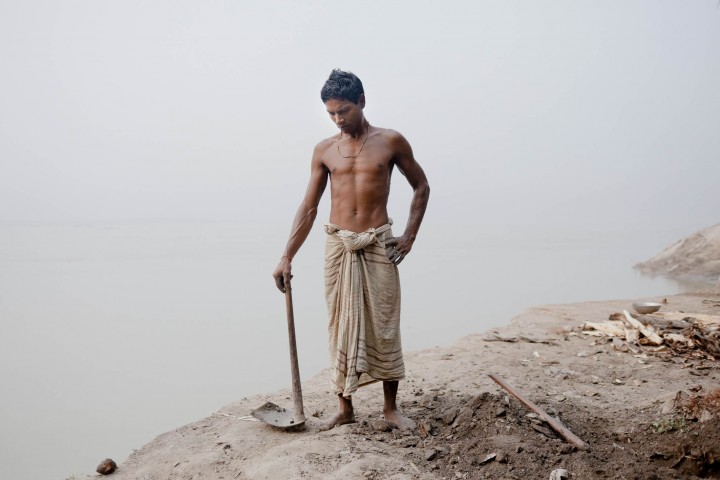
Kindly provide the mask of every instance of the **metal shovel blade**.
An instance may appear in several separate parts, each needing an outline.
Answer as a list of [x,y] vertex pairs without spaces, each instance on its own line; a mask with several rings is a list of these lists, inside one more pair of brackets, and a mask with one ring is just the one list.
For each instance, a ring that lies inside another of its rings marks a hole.
[[304,413],[296,343],[292,297],[290,282],[287,281],[285,287],[285,293],[291,366],[292,385],[293,389],[294,412],[291,412],[271,402],[267,402],[260,407],[252,411],[251,415],[263,422],[272,426],[283,429],[292,429],[303,430],[306,419]]
[[304,415],[296,419],[294,413],[271,402],[267,402],[251,412],[252,416],[265,423],[278,428],[287,429],[304,425],[305,421]]

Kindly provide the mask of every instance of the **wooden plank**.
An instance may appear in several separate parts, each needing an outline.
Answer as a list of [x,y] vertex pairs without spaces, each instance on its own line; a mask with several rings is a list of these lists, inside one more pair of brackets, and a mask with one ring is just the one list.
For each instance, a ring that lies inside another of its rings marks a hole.
[[659,335],[655,333],[652,327],[647,327],[631,316],[627,310],[623,310],[623,313],[628,323],[633,327],[640,331],[646,338],[650,344],[658,345],[662,345],[663,341]]

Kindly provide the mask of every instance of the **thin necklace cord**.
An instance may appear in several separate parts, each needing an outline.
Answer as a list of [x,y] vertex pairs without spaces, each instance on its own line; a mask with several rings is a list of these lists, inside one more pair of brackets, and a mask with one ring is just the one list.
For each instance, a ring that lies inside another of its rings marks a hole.
[[342,137],[342,131],[340,137],[336,142],[336,146],[338,151],[338,153],[342,158],[357,158],[360,154],[369,136],[370,130],[370,126],[368,123],[368,128],[367,132],[358,152],[354,155],[350,154],[348,155],[344,155],[341,153],[339,143]]

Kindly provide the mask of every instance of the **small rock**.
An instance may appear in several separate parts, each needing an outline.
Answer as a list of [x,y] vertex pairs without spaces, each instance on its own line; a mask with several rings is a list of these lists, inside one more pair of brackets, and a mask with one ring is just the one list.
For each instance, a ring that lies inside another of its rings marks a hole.
[[427,425],[426,425],[424,420],[420,420],[417,427],[419,435],[423,438],[427,438],[429,436],[429,432],[430,430]]
[[516,445],[515,452],[517,453],[521,453],[523,451],[523,447],[519,445],[517,447]]
[[699,421],[700,423],[704,423],[709,421],[716,417],[715,416],[712,412],[711,412],[707,410],[703,410],[700,416]]
[[508,455],[503,452],[499,452],[496,457],[496,461],[499,463],[504,464],[508,463],[509,459]]
[[501,407],[496,410],[495,415],[497,417],[501,417],[506,415],[506,409]]
[[550,480],[566,480],[569,478],[569,474],[567,470],[563,469],[556,469],[551,472],[550,476]]
[[371,422],[371,426],[375,431],[384,432],[388,432],[392,430],[392,428],[388,422],[384,420],[374,420]]
[[479,462],[480,465],[483,465],[495,459],[497,455],[495,453],[491,453],[487,455],[481,460]]
[[557,438],[555,431],[551,429],[544,423],[536,423],[532,422],[530,426],[534,430],[548,438]]
[[97,468],[96,472],[102,475],[108,475],[113,473],[117,468],[116,462],[109,458],[107,458],[100,463]]
[[403,448],[407,448],[416,447],[418,444],[420,440],[418,437],[407,437],[409,438],[404,438],[400,440],[399,439],[400,444]]
[[575,449],[572,445],[566,444],[565,445],[564,444],[560,450],[561,455],[562,454],[568,454],[573,453]]
[[442,418],[443,422],[447,425],[449,425],[453,423],[457,416],[459,412],[459,408],[453,408],[455,409],[450,409]]
[[425,459],[426,461],[430,461],[434,460],[437,456],[438,452],[433,448],[434,449],[429,449],[424,452]]

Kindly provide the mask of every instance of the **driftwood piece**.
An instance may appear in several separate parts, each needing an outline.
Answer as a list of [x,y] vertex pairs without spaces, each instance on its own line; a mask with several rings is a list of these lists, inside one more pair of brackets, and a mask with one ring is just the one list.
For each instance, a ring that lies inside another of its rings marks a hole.
[[623,313],[628,323],[633,327],[640,331],[646,338],[649,343],[655,345],[662,345],[663,341],[661,337],[650,327],[644,325],[637,320],[631,316],[627,310],[623,310]]
[[688,347],[692,347],[692,341],[691,341],[686,337],[684,335],[671,333],[663,334],[663,338],[670,341],[674,342],[683,343],[687,345]]
[[656,316],[657,315],[638,315],[637,318],[640,322],[646,325],[651,325],[654,327],[665,328],[680,329],[684,329],[689,327],[691,323],[681,320],[674,320]]
[[499,341],[513,343],[518,341],[522,341],[530,343],[535,343],[551,345],[557,345],[557,339],[549,338],[544,339],[540,339],[529,337],[523,335],[511,336],[504,336],[496,332],[490,332],[481,339],[486,342]]
[[692,323],[700,324],[704,326],[708,326],[713,325],[720,326],[720,315],[712,315],[699,313],[677,312],[657,312],[653,314],[653,316],[671,320],[683,321],[688,318],[696,320]]
[[576,447],[581,450],[588,450],[590,446],[575,435],[558,420],[552,417],[539,407],[525,397],[518,391],[496,375],[489,374],[490,378],[516,398],[522,403],[540,416],[565,440]]
[[517,336],[503,336],[496,332],[490,332],[484,336],[482,340],[487,342],[498,341],[513,343],[518,340]]
[[618,337],[623,337],[625,334],[622,322],[610,321],[603,322],[585,322],[582,326],[582,330],[594,330],[603,333],[607,335]]
[[623,352],[628,352],[629,348],[625,341],[621,340],[617,337],[613,337],[612,340],[613,348],[616,350]]
[[589,330],[583,330],[580,334],[597,337],[602,337],[606,338],[610,336],[611,338],[612,336],[607,333],[599,331]]
[[696,326],[693,326],[682,333],[696,346],[702,351],[713,358],[713,360],[720,357],[720,335],[716,332],[711,332],[706,329],[703,329]]
[[638,330],[629,328],[625,328],[625,338],[627,343],[630,344],[635,344],[635,345],[639,343],[639,334]]

